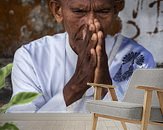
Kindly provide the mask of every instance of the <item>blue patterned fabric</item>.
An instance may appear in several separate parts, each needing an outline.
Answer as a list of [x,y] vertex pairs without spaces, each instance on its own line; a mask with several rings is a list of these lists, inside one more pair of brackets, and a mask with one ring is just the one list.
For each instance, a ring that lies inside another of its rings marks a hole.
[[[134,70],[134,64],[139,65],[137,66],[142,66],[144,62],[144,56],[140,54],[142,53],[138,52],[133,52],[133,51],[129,53],[123,57],[122,63],[119,69],[113,78],[114,81],[117,82],[121,82],[125,80],[128,80],[132,74]],[[128,63],[130,64],[128,70],[126,70],[123,74],[122,70],[123,66]]]

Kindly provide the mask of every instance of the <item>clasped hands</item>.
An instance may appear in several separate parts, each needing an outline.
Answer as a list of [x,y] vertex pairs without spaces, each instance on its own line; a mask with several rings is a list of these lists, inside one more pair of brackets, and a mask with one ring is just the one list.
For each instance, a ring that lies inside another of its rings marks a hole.
[[97,83],[107,83],[111,84],[111,81],[109,73],[108,63],[108,59],[105,48],[105,37],[101,27],[100,22],[96,19],[92,19],[94,20],[89,20],[89,22],[87,26],[83,29],[83,45],[81,53],[78,54],[78,61],[77,68],[78,68],[85,73],[88,74],[87,77],[87,81]]
[[[112,83],[109,72],[108,63],[108,59],[105,48],[105,37],[101,27],[100,23],[97,19],[93,19],[88,22],[88,26],[87,24],[82,31],[83,36],[82,45],[79,47],[82,47],[78,53],[78,59],[76,69],[74,74],[70,80],[66,85],[64,88],[63,92],[65,101],[67,106],[81,98],[86,91],[86,90],[90,88],[91,87],[86,84],[89,82],[99,83],[106,84],[112,84]],[[103,89],[103,95],[105,95],[107,91],[108,90]],[[74,44],[78,45],[78,42]],[[78,41],[73,41],[76,42]]]

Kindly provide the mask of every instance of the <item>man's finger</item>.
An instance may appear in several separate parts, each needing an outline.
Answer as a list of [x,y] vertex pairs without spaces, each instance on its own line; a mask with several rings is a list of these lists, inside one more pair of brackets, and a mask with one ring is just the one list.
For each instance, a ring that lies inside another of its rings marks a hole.
[[91,41],[90,48],[94,48],[95,49],[97,45],[98,39],[98,37],[96,33],[93,33],[92,38],[91,36]]
[[93,19],[89,19],[88,22],[89,25],[94,23]]
[[101,65],[102,53],[102,49],[100,45],[97,45],[96,48],[97,62],[97,67],[98,69]]
[[89,25],[86,25],[86,26],[83,31],[83,40],[86,47],[87,47],[92,36],[93,32],[92,33],[89,29]]
[[94,23],[96,31],[97,33],[99,31],[101,27],[100,22],[96,19],[94,19]]
[[102,31],[98,31],[97,33],[98,43],[96,44],[103,46],[104,42],[103,33]]
[[97,45],[100,45],[102,49],[102,52],[106,51],[105,50],[105,40],[104,35],[102,31],[100,31],[97,33],[98,41]]
[[92,38],[91,36],[91,40],[96,41],[97,41],[98,37],[96,33],[93,33]]
[[90,51],[91,55],[91,60],[90,61],[93,66],[96,67],[97,63],[97,57],[95,49],[92,48]]
[[103,66],[101,64],[102,62],[102,58],[104,57],[102,57],[105,52],[105,40],[103,34],[102,30],[101,32],[100,30],[97,34],[98,40],[96,48],[97,60],[97,67]]
[[93,32],[96,32],[96,28],[94,24],[90,24],[89,26],[89,30]]

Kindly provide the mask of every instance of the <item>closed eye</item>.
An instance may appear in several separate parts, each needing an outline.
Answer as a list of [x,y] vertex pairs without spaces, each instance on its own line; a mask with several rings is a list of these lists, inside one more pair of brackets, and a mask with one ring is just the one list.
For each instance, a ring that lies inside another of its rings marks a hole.
[[85,14],[87,11],[83,9],[77,8],[73,8],[71,9],[73,13],[80,14]]
[[97,13],[105,13],[103,14],[107,13],[105,14],[110,13],[114,10],[112,9],[99,9],[101,10],[96,10]]

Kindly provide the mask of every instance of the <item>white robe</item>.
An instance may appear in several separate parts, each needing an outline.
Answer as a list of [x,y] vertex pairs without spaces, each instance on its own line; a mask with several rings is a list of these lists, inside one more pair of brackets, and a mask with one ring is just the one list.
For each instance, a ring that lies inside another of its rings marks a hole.
[[[14,58],[12,74],[13,95],[23,91],[30,92],[37,92],[43,94],[32,102],[27,104],[14,106],[10,108],[7,112],[86,112],[85,106],[85,102],[93,98],[93,88],[88,89],[82,98],[74,103],[67,108],[63,97],[63,89],[66,84],[71,78],[75,71],[78,56],[76,54],[71,48],[69,44],[68,33],[63,33],[61,34],[57,34],[53,36],[46,36],[21,47],[16,52]],[[108,58],[108,63],[109,69],[113,84],[116,88],[116,93],[118,97],[118,100],[122,101],[128,87],[128,82],[131,75],[134,70],[138,68],[151,68],[155,67],[155,63],[152,55],[145,48],[138,44],[134,41],[123,36],[119,34],[113,37],[108,35],[105,41],[106,51]],[[120,43],[115,42],[117,37],[122,36],[122,39]],[[120,44],[116,49],[112,49],[116,44]],[[107,97],[104,98],[107,99]]]

